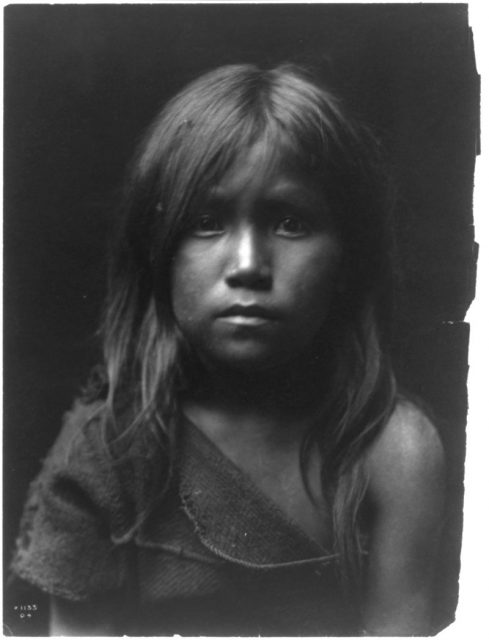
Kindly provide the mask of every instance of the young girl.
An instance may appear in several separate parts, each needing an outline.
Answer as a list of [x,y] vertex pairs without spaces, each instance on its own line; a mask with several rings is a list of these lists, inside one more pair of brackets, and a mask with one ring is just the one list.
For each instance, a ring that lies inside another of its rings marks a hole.
[[264,71],[250,65],[221,67],[190,84],[162,110],[142,143],[129,176],[120,229],[114,250],[104,328],[104,366],[71,412],[30,493],[13,568],[17,574],[52,595],[51,633],[70,635],[406,635],[431,633],[433,575],[443,506],[443,450],[434,427],[417,407],[399,396],[384,347],[390,282],[388,214],[376,143],[367,132],[345,115],[342,103],[291,65]]

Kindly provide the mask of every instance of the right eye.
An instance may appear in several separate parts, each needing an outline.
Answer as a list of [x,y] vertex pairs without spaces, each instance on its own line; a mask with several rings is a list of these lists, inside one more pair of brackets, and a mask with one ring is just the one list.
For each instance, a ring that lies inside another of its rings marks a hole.
[[280,235],[290,237],[299,237],[303,236],[307,234],[308,230],[304,222],[296,216],[289,215],[280,220],[276,227],[276,232]]
[[219,216],[211,213],[207,213],[198,216],[191,226],[190,230],[193,235],[200,237],[207,237],[220,234],[224,229]]

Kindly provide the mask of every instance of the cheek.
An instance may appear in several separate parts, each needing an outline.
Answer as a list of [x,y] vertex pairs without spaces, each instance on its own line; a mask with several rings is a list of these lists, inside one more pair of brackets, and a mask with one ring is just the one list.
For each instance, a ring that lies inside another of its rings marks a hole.
[[189,310],[192,306],[192,299],[196,294],[198,287],[193,268],[181,254],[177,254],[173,263],[171,281],[171,295],[173,311],[178,322],[181,323],[188,315]]
[[177,321],[183,328],[187,325],[197,321],[204,302],[204,293],[211,286],[213,278],[212,273],[212,265],[208,253],[204,255],[195,251],[187,251],[183,249],[176,255],[173,265],[171,282],[172,304],[174,314]]
[[339,286],[341,278],[342,253],[339,245],[334,244],[323,247],[318,247],[315,251],[311,251],[300,267],[296,272],[296,283],[298,294],[298,304],[305,310],[309,308],[310,314],[315,316],[319,315],[323,317],[327,315],[332,299]]
[[178,324],[184,329],[187,324],[192,324],[195,320],[197,308],[196,303],[198,300],[198,293],[199,289],[198,282],[193,278],[185,278],[179,277],[173,279],[172,294],[172,300],[173,312]]

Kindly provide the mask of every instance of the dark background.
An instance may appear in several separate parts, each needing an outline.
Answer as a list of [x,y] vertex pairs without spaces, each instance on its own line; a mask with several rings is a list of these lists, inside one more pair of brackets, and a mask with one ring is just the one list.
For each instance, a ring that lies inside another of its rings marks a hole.
[[[431,406],[446,447],[449,466],[449,514],[437,591],[440,620],[449,620],[456,606],[465,441],[468,326],[461,322],[473,294],[475,258],[471,211],[473,171],[478,135],[478,86],[466,5],[261,5],[16,5],[5,8],[4,341],[4,549],[8,563],[27,486],[59,428],[61,417],[100,354],[95,335],[105,288],[105,251],[109,221],[128,160],[143,130],[167,98],[199,73],[225,63],[253,62],[269,66],[286,60],[313,66],[382,137],[398,189],[396,222],[399,256],[399,279],[393,353],[401,382]],[[34,596],[16,594],[7,600],[5,616],[14,634],[42,633],[43,613],[22,621],[13,606],[30,602]]]

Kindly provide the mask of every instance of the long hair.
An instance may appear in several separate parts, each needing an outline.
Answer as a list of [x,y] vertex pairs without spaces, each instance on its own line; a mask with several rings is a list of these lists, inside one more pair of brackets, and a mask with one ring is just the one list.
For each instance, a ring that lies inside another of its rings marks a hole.
[[[114,437],[130,439],[143,429],[154,441],[154,448],[166,455],[171,478],[178,432],[179,393],[188,383],[188,359],[189,349],[173,316],[170,281],[172,260],[192,212],[210,188],[225,173],[239,153],[261,139],[270,153],[287,153],[316,179],[331,207],[346,257],[342,289],[333,300],[326,347],[334,364],[320,420],[304,439],[301,460],[305,466],[314,444],[319,445],[323,462],[323,485],[333,504],[335,540],[344,579],[359,574],[362,550],[357,516],[368,483],[362,465],[362,454],[390,416],[395,402],[395,382],[384,346],[387,322],[390,284],[389,213],[378,143],[368,130],[353,121],[338,98],[308,78],[305,72],[288,64],[266,71],[251,65],[231,65],[209,72],[182,90],[158,115],[139,147],[127,179],[120,228],[114,244],[103,333],[105,365],[108,382],[107,406]],[[129,408],[130,422],[118,419]]]

